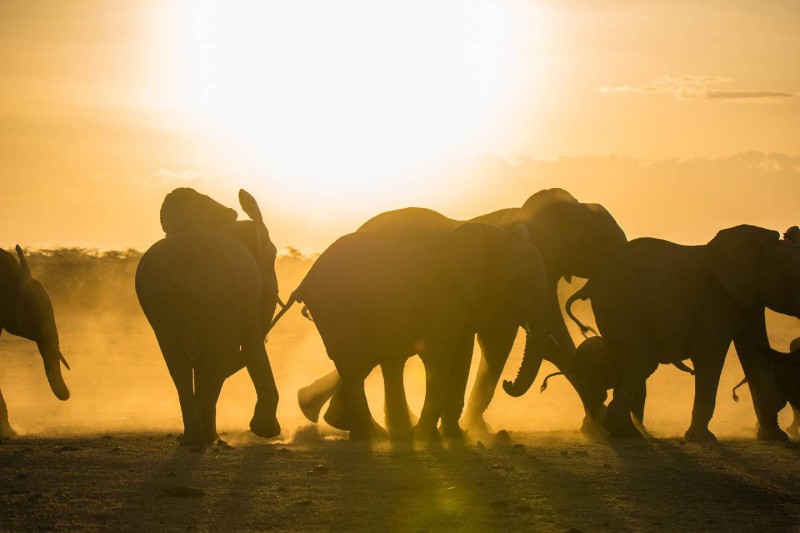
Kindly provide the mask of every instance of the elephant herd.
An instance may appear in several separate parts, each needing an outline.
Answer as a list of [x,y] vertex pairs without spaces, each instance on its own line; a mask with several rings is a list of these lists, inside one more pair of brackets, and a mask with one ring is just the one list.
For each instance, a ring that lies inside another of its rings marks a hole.
[[[316,423],[326,402],[325,421],[359,439],[462,440],[466,429],[479,434],[490,431],[484,418],[519,329],[525,332],[525,351],[515,380],[502,383],[505,393],[519,397],[531,388],[545,359],[567,378],[582,401],[585,412],[582,432],[620,437],[640,436],[633,419],[643,422],[647,379],[661,364],[672,364],[695,375],[695,400],[686,440],[715,440],[707,426],[713,414],[723,362],[733,342],[752,394],[760,440],[788,439],[777,423],[778,412],[789,402],[796,413],[790,431],[797,438],[800,403],[800,374],[787,367],[800,365],[800,340],[787,355],[770,347],[765,324],[765,309],[800,318],[800,229],[793,227],[782,238],[777,231],[746,225],[721,230],[706,246],[684,246],[652,238],[630,240],[602,205],[582,203],[562,189],[543,190],[530,197],[521,207],[505,209],[464,221],[451,219],[429,209],[410,208],[382,213],[336,241],[321,254],[285,304],[279,299],[275,265],[276,253],[255,198],[241,190],[238,198],[249,220],[237,220],[237,212],[192,189],[181,188],[167,195],[160,211],[165,237],[143,254],[134,280],[140,304],[155,334],[178,394],[184,426],[181,444],[206,444],[216,441],[216,403],[225,378],[246,367],[258,396],[250,427],[257,436],[272,437],[282,432],[277,419],[278,391],[264,344],[267,334],[294,305],[313,322],[336,369],[297,392],[302,413]],[[53,392],[62,400],[70,397],[59,370],[66,362],[60,352],[52,307],[43,288],[33,279],[21,249],[17,248],[19,264],[7,252],[0,252],[0,329],[38,342]],[[566,312],[587,337],[590,331],[570,309],[575,300],[590,299],[599,332],[576,348],[564,319],[558,296],[558,281],[585,278],[589,281],[567,301]],[[405,361],[418,354],[425,367],[425,400],[418,420],[408,407],[403,379]],[[379,365],[385,388],[385,425],[371,417],[363,380]],[[480,367],[465,407],[466,390],[475,337],[481,349]],[[0,436],[13,435],[0,395]]]

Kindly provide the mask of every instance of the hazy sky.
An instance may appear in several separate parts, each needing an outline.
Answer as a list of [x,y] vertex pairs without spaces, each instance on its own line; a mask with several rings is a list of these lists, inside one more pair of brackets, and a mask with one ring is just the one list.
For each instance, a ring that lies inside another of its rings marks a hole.
[[[631,236],[653,235],[689,241],[705,240],[719,227],[745,221],[779,226],[800,221],[800,3],[793,1],[504,1],[500,0],[375,2],[371,1],[46,1],[6,0],[0,3],[0,245],[144,247],[161,236],[157,211],[164,194],[176,186],[193,186],[232,205],[241,186],[257,195],[276,244],[317,251],[381,210],[421,204],[463,217],[521,203],[541,187],[565,186],[582,200],[606,203]],[[663,213],[683,213],[667,224]]]

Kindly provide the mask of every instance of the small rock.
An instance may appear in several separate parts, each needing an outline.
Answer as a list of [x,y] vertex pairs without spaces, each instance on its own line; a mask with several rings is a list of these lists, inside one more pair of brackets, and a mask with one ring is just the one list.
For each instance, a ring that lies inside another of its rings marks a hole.
[[277,492],[281,492],[283,493],[288,492],[288,488],[284,486],[280,486],[277,488]]
[[588,451],[584,450],[577,450],[573,453],[580,455],[588,455],[589,453]]
[[607,463],[603,463],[602,466],[605,469],[611,469],[611,465]]
[[490,508],[493,510],[505,510],[508,508],[508,504],[506,501],[502,500],[497,500],[490,503]]
[[312,500],[301,500],[296,502],[295,501],[295,505],[300,506],[309,506],[313,504]]
[[495,439],[495,445],[498,446],[511,445],[511,438],[509,432],[505,430],[501,430],[496,433]]
[[330,470],[329,469],[326,465],[318,464],[313,467],[312,471],[316,473],[326,473]]
[[79,448],[75,446],[62,446],[56,450],[59,452],[66,452],[79,451]]
[[493,469],[502,469],[504,468],[503,465],[497,464],[492,464],[491,467]]
[[202,497],[206,494],[202,489],[184,486],[175,486],[166,488],[162,492],[162,496],[180,498],[189,498]]

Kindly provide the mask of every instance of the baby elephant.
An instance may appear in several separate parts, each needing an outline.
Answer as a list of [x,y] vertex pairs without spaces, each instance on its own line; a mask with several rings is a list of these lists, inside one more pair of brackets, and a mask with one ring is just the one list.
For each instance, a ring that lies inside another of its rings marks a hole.
[[[788,434],[795,439],[800,439],[800,370],[789,368],[774,366],[775,383],[776,383],[778,390],[777,402],[775,406],[775,416],[785,407],[787,403],[791,406],[793,413],[793,420],[790,426],[786,428]],[[747,382],[747,378],[743,378],[732,390],[732,396],[734,400],[738,402],[739,398],[735,391]],[[790,347],[792,351],[800,349],[800,336],[791,342]]]
[[[581,427],[581,431],[586,434],[595,434],[601,431],[606,408],[605,404],[608,395],[607,391],[615,387],[621,375],[617,362],[600,336],[595,336],[587,339],[578,346],[575,355],[573,371],[567,372],[557,372],[546,376],[540,388],[540,392],[545,392],[550,377],[568,374],[584,393],[584,400],[587,413]],[[646,394],[646,389],[636,400],[631,412],[639,421],[643,423]],[[694,370],[681,362],[672,363],[679,369],[694,376]]]

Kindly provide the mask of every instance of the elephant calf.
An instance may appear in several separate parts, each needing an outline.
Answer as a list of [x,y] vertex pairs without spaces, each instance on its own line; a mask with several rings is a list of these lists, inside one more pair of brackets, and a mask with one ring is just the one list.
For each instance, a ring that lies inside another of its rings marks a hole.
[[[621,375],[618,364],[601,337],[595,336],[587,339],[577,347],[572,369],[568,371],[557,372],[546,376],[539,391],[544,392],[551,377],[562,375],[572,377],[572,382],[578,385],[584,393],[584,402],[587,412],[581,427],[583,433],[592,434],[597,433],[604,420],[606,407],[607,391],[615,388],[619,382]],[[643,424],[646,393],[644,388],[633,404],[631,414]],[[680,370],[694,375],[694,370],[677,360],[673,365]]]
[[[70,368],[60,350],[59,339],[52,304],[41,283],[33,277],[25,256],[20,246],[15,246],[19,261],[19,266],[13,256],[4,250],[0,250],[0,333],[4,330],[11,334],[35,341],[43,360],[48,381],[53,392],[58,399],[67,400],[70,394],[61,374],[61,363],[68,369]],[[0,392],[0,438],[7,438],[17,434],[9,424],[6,404]]]
[[[774,411],[775,417],[785,407],[787,403],[791,406],[793,413],[793,420],[790,426],[786,428],[789,435],[800,440],[800,372],[796,369],[788,369],[778,365],[773,365],[775,385],[777,389],[776,400]],[[738,402],[739,398],[735,391],[749,381],[745,378],[733,388],[732,393],[733,399]],[[790,345],[790,351],[795,351],[800,350],[800,337],[792,341]]]

